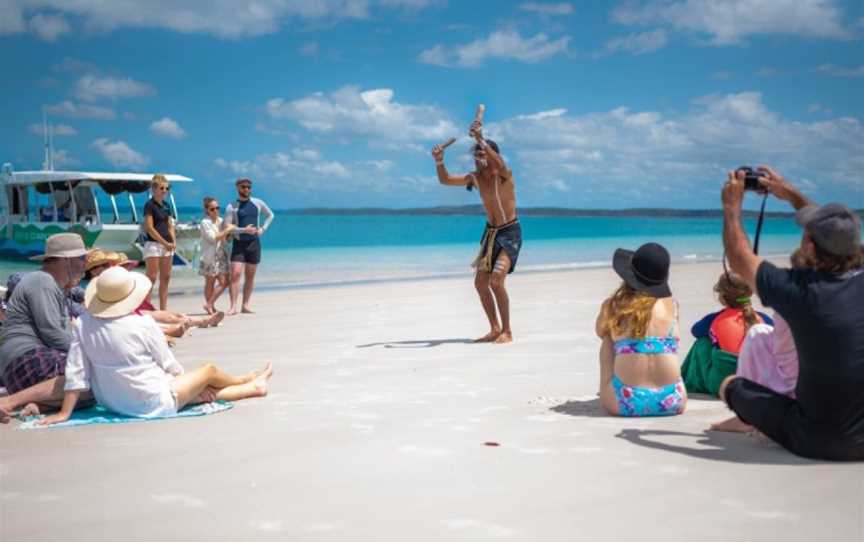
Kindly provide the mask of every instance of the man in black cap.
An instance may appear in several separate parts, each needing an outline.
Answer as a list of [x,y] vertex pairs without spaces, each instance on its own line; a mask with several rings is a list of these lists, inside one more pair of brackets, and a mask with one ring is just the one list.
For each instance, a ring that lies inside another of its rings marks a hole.
[[741,420],[753,426],[792,452],[803,457],[837,460],[864,460],[864,280],[860,217],[843,205],[835,203],[817,207],[779,174],[768,167],[761,167],[760,185],[771,194],[790,203],[796,210],[796,221],[804,230],[799,254],[807,263],[807,269],[780,269],[754,254],[741,224],[741,207],[745,185],[743,172],[730,172],[722,193],[724,212],[724,244],[731,268],[758,293],[764,305],[773,308],[788,322],[798,351],[800,367],[795,400],[744,378],[730,376],[721,384],[720,395]]

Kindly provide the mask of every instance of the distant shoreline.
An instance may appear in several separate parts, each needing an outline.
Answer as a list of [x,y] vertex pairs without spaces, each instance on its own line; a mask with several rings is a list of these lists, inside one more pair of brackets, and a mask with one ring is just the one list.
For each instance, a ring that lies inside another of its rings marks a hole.
[[[520,216],[581,217],[653,217],[676,218],[723,218],[723,209],[675,209],[653,208],[609,209],[581,209],[550,207],[521,207],[518,212]],[[328,208],[324,207],[276,210],[276,212],[289,215],[370,216],[412,216],[485,215],[482,205],[466,205],[464,206],[443,206],[420,208],[406,208],[402,209],[370,207],[366,208]],[[777,218],[794,218],[794,212],[780,212],[773,211],[764,213],[766,217]],[[758,216],[758,212],[745,210],[743,216],[749,218]],[[855,211],[864,218],[864,209]]]

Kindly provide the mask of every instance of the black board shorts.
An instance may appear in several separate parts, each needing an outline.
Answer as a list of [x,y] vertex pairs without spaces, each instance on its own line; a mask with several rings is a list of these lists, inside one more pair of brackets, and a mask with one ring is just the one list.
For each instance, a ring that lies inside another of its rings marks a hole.
[[260,239],[256,238],[248,240],[235,239],[233,242],[230,259],[231,262],[252,264],[259,265],[261,258],[261,248]]

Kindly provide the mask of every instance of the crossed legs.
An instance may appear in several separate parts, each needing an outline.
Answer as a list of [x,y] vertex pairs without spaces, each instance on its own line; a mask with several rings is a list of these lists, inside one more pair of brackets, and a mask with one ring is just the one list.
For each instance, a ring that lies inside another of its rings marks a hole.
[[264,397],[268,391],[268,383],[273,373],[272,364],[268,363],[261,371],[254,371],[242,376],[233,376],[222,371],[212,363],[206,363],[200,367],[177,377],[170,383],[177,396],[177,409],[191,403],[200,402],[199,396],[208,389],[214,393],[216,399],[230,401],[253,397]]

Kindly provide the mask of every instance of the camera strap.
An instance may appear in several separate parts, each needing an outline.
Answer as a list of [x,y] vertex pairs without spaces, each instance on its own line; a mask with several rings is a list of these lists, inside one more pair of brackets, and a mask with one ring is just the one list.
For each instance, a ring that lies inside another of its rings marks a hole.
[[759,246],[760,236],[764,220],[765,209],[768,197],[768,193],[765,193],[762,203],[757,223],[756,230],[754,238],[754,249],[753,247],[754,254],[758,255],[759,251]]

